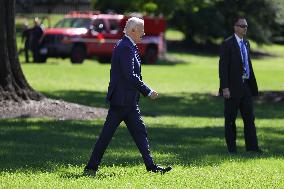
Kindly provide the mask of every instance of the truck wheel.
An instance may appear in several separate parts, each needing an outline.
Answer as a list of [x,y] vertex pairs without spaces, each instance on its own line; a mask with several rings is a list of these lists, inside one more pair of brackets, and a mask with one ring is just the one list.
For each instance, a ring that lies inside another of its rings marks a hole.
[[75,45],[72,50],[71,53],[71,54],[70,58],[72,63],[75,64],[79,64],[83,63],[83,62],[86,57],[86,52],[85,48],[81,45]]
[[146,52],[144,56],[144,63],[147,64],[155,64],[157,62],[158,56],[158,52],[157,48],[152,46],[152,47],[147,48]]
[[47,56],[42,55],[38,55],[38,56],[35,60],[36,63],[46,63],[47,57]]
[[98,62],[101,63],[110,63],[111,61],[111,57],[105,56],[101,56],[97,57]]

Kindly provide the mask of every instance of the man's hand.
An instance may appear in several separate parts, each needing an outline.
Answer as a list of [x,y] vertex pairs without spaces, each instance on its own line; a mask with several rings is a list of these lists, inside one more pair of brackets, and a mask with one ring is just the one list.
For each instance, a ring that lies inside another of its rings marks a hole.
[[223,90],[223,94],[224,98],[229,99],[230,97],[230,93],[229,88],[224,88]]
[[154,90],[150,96],[151,99],[154,100],[158,97],[158,93],[155,91]]

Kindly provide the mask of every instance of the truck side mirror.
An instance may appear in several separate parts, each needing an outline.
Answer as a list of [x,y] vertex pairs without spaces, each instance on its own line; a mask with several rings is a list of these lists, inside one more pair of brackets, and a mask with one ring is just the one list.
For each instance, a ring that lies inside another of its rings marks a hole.
[[102,23],[98,25],[92,25],[89,27],[89,31],[93,34],[94,34],[94,35],[98,33],[102,33],[104,30],[104,26]]
[[100,33],[103,32],[104,28],[104,25],[102,23],[98,25],[98,28],[96,28],[96,31]]

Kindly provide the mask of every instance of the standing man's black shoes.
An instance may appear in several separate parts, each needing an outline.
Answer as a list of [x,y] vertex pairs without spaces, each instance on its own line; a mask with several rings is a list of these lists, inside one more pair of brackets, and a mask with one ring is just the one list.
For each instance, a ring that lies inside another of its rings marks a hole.
[[237,149],[235,148],[228,148],[228,153],[231,155],[236,155],[237,153]]
[[84,176],[96,176],[96,174],[98,170],[99,169],[93,169],[86,167],[85,166],[83,173]]
[[263,151],[259,148],[258,149],[252,150],[247,150],[247,152],[250,152],[261,155],[262,153],[263,155]]
[[149,169],[147,167],[147,171],[156,173],[160,173],[163,174],[172,170],[172,167],[171,166],[165,167],[166,168],[156,165],[154,167]]
[[237,151],[228,151],[228,154],[231,155],[237,155]]

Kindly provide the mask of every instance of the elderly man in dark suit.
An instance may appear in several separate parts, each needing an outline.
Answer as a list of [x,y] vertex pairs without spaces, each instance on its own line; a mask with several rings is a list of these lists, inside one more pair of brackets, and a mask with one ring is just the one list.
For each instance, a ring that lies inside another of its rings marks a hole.
[[239,108],[244,124],[244,133],[246,149],[247,151],[258,152],[262,151],[259,149],[254,120],[255,118],[253,108],[253,101],[252,97],[258,95],[258,89],[250,57],[250,44],[244,37],[246,36],[248,25],[246,19],[242,18],[237,18],[234,23],[234,29],[235,33],[230,37],[224,41],[221,47],[219,65],[220,93],[224,98],[224,102],[225,110],[224,108],[225,124],[225,137],[227,146],[229,153],[237,153],[236,140],[236,126],[235,122]]
[[101,159],[112,137],[120,123],[124,121],[138,148],[146,166],[147,171],[164,173],[170,171],[171,167],[164,168],[156,165],[151,157],[147,137],[147,133],[145,125],[141,118],[138,102],[140,94],[141,93],[145,96],[147,96],[154,100],[158,97],[158,93],[156,91],[152,90],[142,81],[141,70],[141,61],[138,52],[137,43],[141,42],[142,37],[144,34],[144,20],[132,16],[127,22],[124,30],[125,35],[116,45],[113,51],[110,75],[110,79],[107,96],[107,100],[110,104],[110,106],[104,126],[96,143],[89,161],[85,168],[84,172],[88,174],[95,174],[101,161]]

